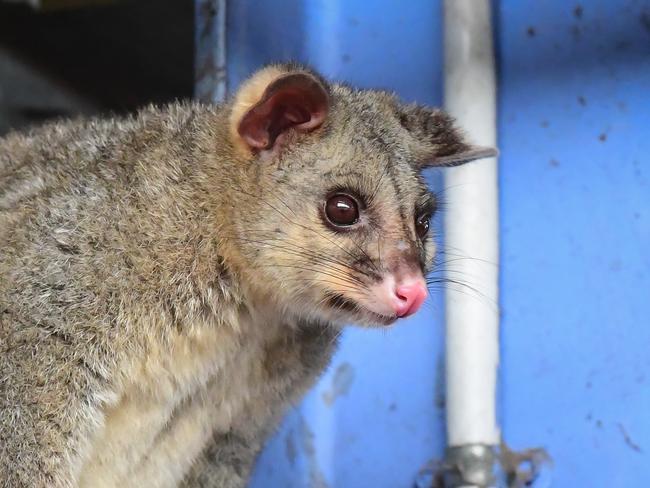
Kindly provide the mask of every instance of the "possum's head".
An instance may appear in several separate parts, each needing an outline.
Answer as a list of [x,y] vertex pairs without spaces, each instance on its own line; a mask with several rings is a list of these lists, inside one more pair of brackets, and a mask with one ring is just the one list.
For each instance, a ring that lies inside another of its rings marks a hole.
[[435,248],[428,226],[437,205],[420,172],[430,166],[451,166],[495,154],[494,150],[469,146],[446,113],[418,106],[401,104],[393,95],[383,92],[358,90],[328,83],[310,69],[293,65],[278,65],[262,69],[243,85],[232,102],[230,116],[230,139],[245,166],[246,182],[237,198],[244,199],[234,232],[239,252],[254,275],[251,286],[275,298],[285,309],[303,316],[340,323],[352,322],[364,325],[386,325],[416,312],[427,297],[425,275],[432,262]]

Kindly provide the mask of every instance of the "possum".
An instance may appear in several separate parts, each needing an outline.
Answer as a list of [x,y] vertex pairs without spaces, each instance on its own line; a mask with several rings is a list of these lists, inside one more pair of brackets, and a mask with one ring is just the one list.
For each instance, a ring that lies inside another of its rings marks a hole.
[[437,204],[422,175],[423,168],[452,166],[495,154],[495,149],[472,146],[444,111],[402,102],[392,94],[331,83],[307,66],[277,63],[258,70],[225,104],[214,105],[186,102],[146,108],[131,116],[57,121],[0,139],[0,486],[5,488],[138,487],[245,487],[255,457],[288,408],[300,399],[327,366],[344,324],[383,329],[418,311],[427,296],[426,275],[436,251],[428,224]]

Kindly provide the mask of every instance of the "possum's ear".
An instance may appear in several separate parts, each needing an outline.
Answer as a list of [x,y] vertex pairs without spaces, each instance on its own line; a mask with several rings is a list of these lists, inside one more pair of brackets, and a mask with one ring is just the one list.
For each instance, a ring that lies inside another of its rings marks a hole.
[[475,160],[498,156],[498,151],[496,148],[484,146],[471,146],[471,145],[459,151],[451,154],[435,156],[430,162],[422,164],[422,167],[451,167],[461,165]]
[[499,151],[495,148],[472,145],[468,142],[460,129],[456,127],[453,119],[443,111],[430,109],[415,105],[403,107],[399,114],[401,125],[411,133],[415,140],[416,163],[420,168],[433,167],[446,167],[457,166],[474,160],[497,156]]
[[230,131],[235,145],[241,150],[249,154],[259,151],[273,149],[281,142],[282,136],[292,130],[303,133],[309,132],[321,126],[325,120],[329,109],[329,97],[327,89],[319,79],[307,71],[299,70],[288,70],[273,66],[258,72],[242,86],[235,98],[230,118]]

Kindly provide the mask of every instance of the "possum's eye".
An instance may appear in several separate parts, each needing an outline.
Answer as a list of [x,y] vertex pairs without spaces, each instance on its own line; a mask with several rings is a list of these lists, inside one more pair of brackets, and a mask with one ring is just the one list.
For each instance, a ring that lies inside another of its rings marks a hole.
[[325,205],[325,215],[330,224],[336,227],[348,227],[358,222],[359,218],[359,205],[356,199],[352,195],[341,193],[337,193],[328,198]]
[[416,220],[415,225],[416,232],[418,236],[422,239],[426,236],[429,230],[430,224],[430,220],[428,215],[424,214],[419,216]]

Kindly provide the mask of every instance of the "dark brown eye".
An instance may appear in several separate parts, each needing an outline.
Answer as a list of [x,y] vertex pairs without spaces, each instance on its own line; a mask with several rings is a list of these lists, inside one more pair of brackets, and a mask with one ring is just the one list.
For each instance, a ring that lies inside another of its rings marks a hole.
[[344,194],[335,194],[328,199],[325,206],[325,213],[327,218],[333,225],[342,227],[354,225],[359,220],[359,210],[357,201],[352,196]]
[[423,215],[416,219],[415,227],[417,235],[422,239],[426,236],[429,230],[430,224],[429,216]]

